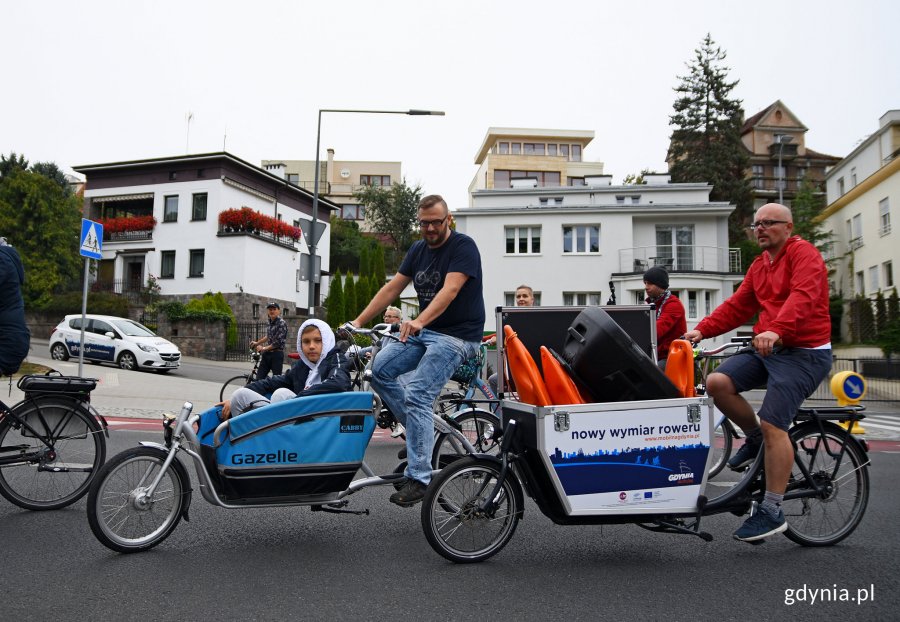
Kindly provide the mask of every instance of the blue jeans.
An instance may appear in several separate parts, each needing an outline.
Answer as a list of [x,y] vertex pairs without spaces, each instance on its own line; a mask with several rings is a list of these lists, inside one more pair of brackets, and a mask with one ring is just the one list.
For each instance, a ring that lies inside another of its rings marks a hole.
[[[393,341],[377,354],[373,366],[372,386],[405,428],[408,464],[405,473],[406,477],[417,480],[427,485],[431,478],[431,455],[434,443],[433,402],[458,366],[467,359],[475,355],[479,344],[475,342],[467,342],[454,337],[424,329],[416,336],[410,336],[405,343]],[[400,384],[398,377],[408,373]]]

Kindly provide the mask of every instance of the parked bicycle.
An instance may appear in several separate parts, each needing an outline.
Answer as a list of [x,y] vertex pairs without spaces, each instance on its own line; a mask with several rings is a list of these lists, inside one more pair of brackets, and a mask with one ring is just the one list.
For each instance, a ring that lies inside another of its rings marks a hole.
[[249,374],[243,374],[235,376],[227,380],[223,385],[219,394],[219,402],[223,401],[230,396],[236,390],[244,387],[257,380],[257,374],[259,365],[261,358],[261,354],[255,351],[251,351],[250,355],[253,362],[253,366]]
[[0,494],[15,505],[30,510],[52,510],[70,505],[86,494],[92,481],[105,459],[108,433],[107,421],[90,405],[90,394],[96,386],[96,379],[54,375],[27,375],[20,378],[16,386],[24,392],[24,399],[11,407],[0,400]]

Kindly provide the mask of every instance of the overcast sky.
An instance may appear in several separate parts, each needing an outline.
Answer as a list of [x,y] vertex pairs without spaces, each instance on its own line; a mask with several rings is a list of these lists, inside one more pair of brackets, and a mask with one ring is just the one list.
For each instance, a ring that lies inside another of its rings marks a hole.
[[[0,15],[0,36],[5,54],[0,99],[0,153],[22,152],[30,161],[54,161],[67,172],[75,165],[177,155],[225,150],[258,166],[263,159],[314,159],[317,112],[320,108],[393,109],[421,108],[447,111],[445,117],[325,114],[322,125],[322,152],[333,146],[337,159],[402,161],[407,181],[444,195],[453,208],[467,204],[467,188],[475,172],[474,157],[489,126],[594,130],[595,139],[585,152],[585,160],[602,161],[615,182],[643,168],[663,171],[675,87],[707,31],[728,54],[726,63],[748,117],[780,98],[808,128],[807,146],[840,157],[877,128],[878,118],[887,110],[900,108],[900,4],[896,0],[739,2],[724,1],[496,1],[292,1],[46,0],[42,2],[5,2]],[[186,116],[193,113],[188,142]]]

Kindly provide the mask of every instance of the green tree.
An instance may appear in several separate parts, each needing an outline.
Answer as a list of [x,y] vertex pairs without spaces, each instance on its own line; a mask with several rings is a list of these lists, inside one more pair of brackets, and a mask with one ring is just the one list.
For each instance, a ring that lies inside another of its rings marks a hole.
[[646,183],[644,179],[645,175],[651,174],[650,169],[644,168],[638,174],[630,173],[623,178],[622,185],[643,185]]
[[832,232],[823,230],[823,223],[817,219],[824,205],[824,200],[817,194],[815,185],[809,180],[808,176],[804,176],[797,193],[791,204],[791,210],[794,223],[793,233],[812,243],[827,257],[832,238]]
[[356,285],[354,277],[352,274],[347,274],[344,286],[344,290],[346,321],[354,319],[357,315],[357,304]]
[[370,245],[367,240],[366,243],[362,244],[359,257],[359,264],[358,266],[360,275],[368,275],[371,270],[371,258]]
[[361,250],[368,242],[359,229],[359,225],[354,221],[341,219],[333,214],[330,219],[331,228],[330,249],[330,266],[332,270],[340,270],[346,274],[357,271],[359,263]]
[[876,333],[880,336],[887,327],[888,323],[888,318],[886,300],[882,292],[878,291],[875,300],[875,321]]
[[365,207],[367,218],[377,232],[389,235],[393,241],[393,247],[397,254],[408,249],[414,240],[414,236],[417,230],[418,204],[422,197],[421,186],[408,187],[404,178],[402,182],[393,184],[390,188],[370,185],[365,186],[353,195]]
[[375,282],[373,293],[373,296],[384,284],[386,279],[385,256],[384,248],[381,244],[377,244],[375,248],[374,256],[372,260],[372,272]]
[[9,158],[0,154],[0,180],[9,175],[14,171],[24,171],[28,169],[29,163],[24,157],[24,155],[18,155],[14,152],[11,152]]
[[672,182],[708,182],[713,186],[710,196],[710,201],[727,201],[737,206],[729,219],[730,240],[733,246],[741,239],[747,239],[747,228],[753,216],[752,190],[746,175],[750,155],[741,141],[740,132],[743,122],[741,100],[731,98],[731,92],[739,81],[729,82],[727,78],[729,68],[722,65],[727,55],[707,34],[688,67],[689,75],[679,77],[681,83],[674,89],[677,94],[669,124],[673,126],[668,157]]
[[898,296],[897,288],[892,288],[891,294],[888,296],[887,303],[887,308],[888,322],[893,322],[900,319],[900,296]]
[[347,320],[346,316],[341,273],[339,269],[331,279],[328,295],[325,302],[326,310],[326,321],[332,327],[341,325]]
[[0,179],[0,229],[21,255],[26,277],[23,293],[26,307],[38,309],[47,305],[55,292],[80,280],[82,262],[78,251],[81,220],[81,206],[77,197],[43,175],[9,163],[14,160],[19,163],[25,162],[22,157],[16,158],[13,153],[10,159],[3,158],[3,173]]
[[58,167],[54,162],[38,162],[31,166],[30,170],[43,176],[57,184],[63,189],[64,194],[69,195],[73,194],[72,188],[63,172]]

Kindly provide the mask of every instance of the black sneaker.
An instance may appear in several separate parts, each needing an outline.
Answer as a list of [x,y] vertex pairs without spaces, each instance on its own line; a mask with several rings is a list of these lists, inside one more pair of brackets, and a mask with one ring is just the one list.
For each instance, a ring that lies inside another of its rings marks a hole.
[[397,455],[398,459],[403,460],[407,459],[407,449],[405,446],[399,450]]
[[402,507],[411,507],[422,500],[427,489],[427,485],[419,481],[410,479],[399,491],[391,495],[389,501]]
[[780,509],[777,515],[773,515],[763,509],[759,509],[749,518],[745,522],[732,536],[737,540],[747,542],[755,542],[763,539],[769,536],[785,531],[788,527],[783,513]]
[[734,455],[728,460],[727,465],[731,470],[740,470],[750,465],[754,461],[758,454],[761,446],[761,442],[757,442],[747,439]]

